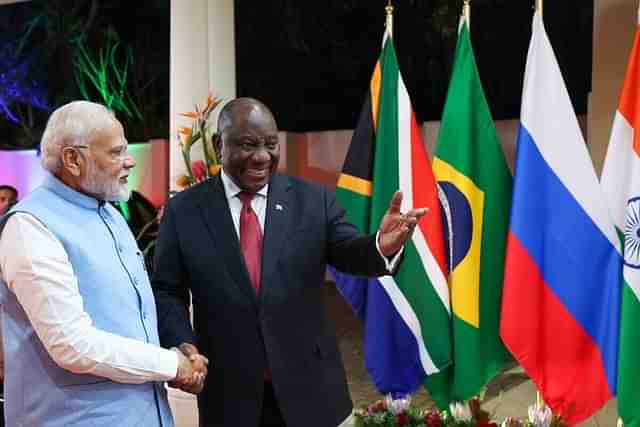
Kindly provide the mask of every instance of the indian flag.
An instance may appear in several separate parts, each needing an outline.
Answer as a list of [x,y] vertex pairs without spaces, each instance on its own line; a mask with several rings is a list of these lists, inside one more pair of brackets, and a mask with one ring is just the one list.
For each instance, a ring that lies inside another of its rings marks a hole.
[[405,212],[415,207],[427,207],[431,210],[422,219],[404,248],[403,260],[396,274],[377,278],[354,278],[334,271],[338,287],[365,324],[365,363],[374,382],[380,392],[398,397],[414,392],[421,386],[427,375],[436,373],[450,364],[451,355],[449,293],[446,277],[445,248],[437,188],[428,157],[406,88],[400,74],[392,38],[387,34],[381,56],[376,65],[368,94],[338,183],[337,196],[352,222],[367,234],[376,232],[394,194],[399,188],[404,194],[401,210]]
[[624,257],[622,299],[618,364],[617,393],[620,416],[627,427],[640,427],[640,366],[637,359],[640,354],[640,33],[637,28],[618,107],[615,116],[607,154],[601,178],[601,182],[613,220],[624,247]]

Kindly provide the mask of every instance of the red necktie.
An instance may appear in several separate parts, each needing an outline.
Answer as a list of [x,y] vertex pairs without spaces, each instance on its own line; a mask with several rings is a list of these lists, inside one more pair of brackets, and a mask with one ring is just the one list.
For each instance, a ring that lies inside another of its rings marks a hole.
[[240,244],[251,281],[256,293],[259,294],[260,289],[261,267],[262,241],[262,233],[259,221],[257,216],[251,205],[254,195],[246,192],[242,192],[237,195],[242,203],[242,209],[240,215]]

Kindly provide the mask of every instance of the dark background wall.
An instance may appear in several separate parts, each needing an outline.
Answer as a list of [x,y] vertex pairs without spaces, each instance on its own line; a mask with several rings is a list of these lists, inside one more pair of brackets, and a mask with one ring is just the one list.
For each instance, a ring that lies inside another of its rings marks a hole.
[[[299,131],[353,128],[381,46],[385,15],[386,0],[330,0],[320,1],[274,0],[267,2],[236,0],[238,96],[260,97],[275,110],[281,129]],[[400,67],[419,121],[440,119],[450,73],[462,0],[395,0],[394,38]],[[523,75],[531,27],[534,0],[473,0],[471,24],[472,39],[480,73],[494,117],[498,119],[518,118]],[[585,114],[591,79],[593,0],[588,0],[545,1],[544,16],[547,30],[557,55],[577,112]]]
[[[170,0],[34,0],[0,7],[0,148],[30,148],[37,145],[48,115],[56,107],[81,96],[76,75],[77,41],[82,40],[95,58],[110,40],[120,43],[116,62],[122,64],[124,52],[130,50],[133,61],[128,65],[126,90],[143,117],[131,117],[118,111],[130,141],[140,141],[169,136],[169,77]],[[305,131],[353,128],[381,45],[385,15],[386,0],[271,0],[267,1],[235,0],[236,18],[237,94],[263,99],[274,111],[282,130]],[[419,121],[440,119],[449,78],[462,0],[394,0],[395,12],[394,39],[401,69]],[[498,119],[518,118],[523,74],[530,31],[534,0],[472,0],[472,38],[480,73],[494,117]],[[591,81],[593,0],[545,1],[545,22],[577,112],[585,114]],[[89,87],[89,98],[101,102],[100,94]]]

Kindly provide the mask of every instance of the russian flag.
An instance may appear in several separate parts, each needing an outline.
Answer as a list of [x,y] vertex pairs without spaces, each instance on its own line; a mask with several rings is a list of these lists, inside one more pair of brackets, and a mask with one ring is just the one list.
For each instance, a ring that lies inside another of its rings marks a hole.
[[555,56],[544,28],[541,16],[537,12],[533,19],[533,31],[528,53],[523,92],[509,235],[507,245],[501,321],[501,335],[505,344],[531,377],[546,403],[571,426],[592,415],[616,394],[622,260],[617,237]]

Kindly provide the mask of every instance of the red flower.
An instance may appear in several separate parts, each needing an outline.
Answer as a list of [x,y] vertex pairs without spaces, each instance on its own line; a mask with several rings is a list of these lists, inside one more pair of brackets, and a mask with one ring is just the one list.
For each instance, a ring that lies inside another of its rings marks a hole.
[[441,427],[443,422],[441,417],[439,413],[435,411],[433,411],[424,416],[424,420],[428,427]]
[[374,404],[369,407],[369,411],[374,413],[378,413],[383,412],[387,410],[386,405],[384,401],[381,400],[374,403]]
[[402,414],[398,414],[396,418],[398,425],[403,426],[408,425],[410,421],[409,416],[405,413],[400,413]]
[[204,180],[206,177],[206,165],[204,161],[202,160],[197,160],[192,162],[191,166],[194,179],[199,182],[200,181]]
[[477,425],[477,427],[498,427],[498,425],[497,424],[493,422],[489,422],[488,420],[480,420]]

